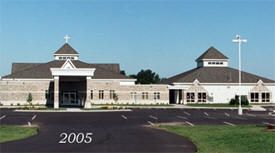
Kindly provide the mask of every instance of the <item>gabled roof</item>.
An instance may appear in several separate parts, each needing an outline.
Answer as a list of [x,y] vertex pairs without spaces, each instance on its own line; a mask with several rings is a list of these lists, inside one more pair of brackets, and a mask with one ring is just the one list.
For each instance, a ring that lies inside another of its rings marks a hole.
[[78,54],[78,52],[74,49],[67,43],[64,44],[64,45],[55,52],[55,54]]
[[[19,69],[13,73],[9,75],[3,76],[2,78],[21,78],[28,79],[26,78],[39,79],[52,79],[53,77],[51,74],[50,68],[61,68],[66,61],[62,60],[56,60],[46,63],[45,63],[30,65],[29,68],[23,69]],[[87,63],[77,60],[71,60],[71,61],[76,68],[94,68],[96,69],[94,73],[93,79],[133,79],[131,78],[120,74],[119,65],[117,64],[106,64],[93,64]]]
[[[196,79],[197,79],[202,83],[238,83],[238,79],[239,73],[238,75],[238,70],[232,68],[226,67],[199,67],[180,74],[176,75],[161,82],[161,83],[165,84],[180,83],[191,83]],[[242,71],[242,83],[256,83],[260,80],[261,80],[265,83],[275,83],[275,81],[273,80],[262,77],[245,72]]]
[[196,59],[196,61],[199,61],[203,59],[227,59],[229,58],[222,54],[222,53],[212,46],[209,48],[209,49],[204,52],[201,56]]

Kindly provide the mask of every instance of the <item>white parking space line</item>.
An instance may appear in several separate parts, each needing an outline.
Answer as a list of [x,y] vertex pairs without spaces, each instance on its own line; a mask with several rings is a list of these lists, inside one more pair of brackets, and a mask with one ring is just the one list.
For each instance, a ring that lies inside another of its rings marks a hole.
[[223,122],[223,123],[229,125],[234,126],[236,125],[228,122]]
[[28,122],[28,126],[31,126],[31,124],[32,123]]
[[33,121],[37,116],[38,115],[34,115],[32,118]]
[[224,114],[229,117],[230,115],[227,113]]
[[177,116],[177,118],[185,119],[189,119],[188,118],[181,116]]
[[183,111],[183,113],[190,116],[191,114],[185,111]]
[[156,120],[159,119],[157,117],[150,115],[149,117]]
[[126,120],[128,118],[126,116],[122,115],[120,116]]
[[195,125],[187,121],[184,122],[191,126],[193,126]]
[[149,121],[147,121],[149,124],[153,126],[155,124]]
[[209,114],[205,112],[203,113],[207,116],[209,116]]
[[252,114],[246,113],[246,115],[254,117],[256,117],[256,115]]
[[4,115],[0,117],[0,121],[1,120],[7,116],[5,115]]
[[236,118],[244,120],[247,120],[247,118],[240,117],[236,117]]
[[205,116],[203,117],[211,119],[217,119],[215,117]]

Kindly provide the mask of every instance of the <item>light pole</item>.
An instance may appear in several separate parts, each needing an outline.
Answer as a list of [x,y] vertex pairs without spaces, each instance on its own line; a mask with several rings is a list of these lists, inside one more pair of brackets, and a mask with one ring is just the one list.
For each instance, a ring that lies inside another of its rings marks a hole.
[[239,47],[238,45],[239,49],[239,102],[238,115],[242,115],[243,113],[242,114],[241,99],[241,93],[240,95],[241,87],[241,43],[246,43],[247,41],[246,39],[242,39],[241,40],[240,35],[236,35],[236,39],[233,39],[232,42],[234,43],[238,43]]

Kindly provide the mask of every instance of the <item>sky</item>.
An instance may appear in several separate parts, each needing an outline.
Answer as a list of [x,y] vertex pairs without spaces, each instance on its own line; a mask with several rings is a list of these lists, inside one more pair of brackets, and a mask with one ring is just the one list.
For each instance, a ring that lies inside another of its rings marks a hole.
[[53,53],[65,43],[64,37],[67,33],[71,38],[68,43],[80,53],[80,60],[91,63],[119,63],[122,70],[125,70],[127,74],[135,74],[142,69],[150,69],[163,77],[170,77],[196,67],[195,59],[210,47],[213,46],[229,58],[229,67],[238,68],[238,45],[232,41],[238,33],[249,42],[242,45],[242,70],[275,80],[275,0],[145,0],[122,0],[118,1],[112,0],[17,0],[0,0],[0,76],[10,74],[12,62],[42,63],[53,60]]

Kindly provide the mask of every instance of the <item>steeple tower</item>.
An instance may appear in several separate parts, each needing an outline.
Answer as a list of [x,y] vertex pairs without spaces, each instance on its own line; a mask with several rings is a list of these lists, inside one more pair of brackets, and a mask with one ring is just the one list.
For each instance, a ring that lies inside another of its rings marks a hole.
[[201,56],[196,59],[197,65],[197,67],[227,67],[228,65],[228,63],[229,59],[219,51],[215,48],[211,46],[209,49],[204,52]]

